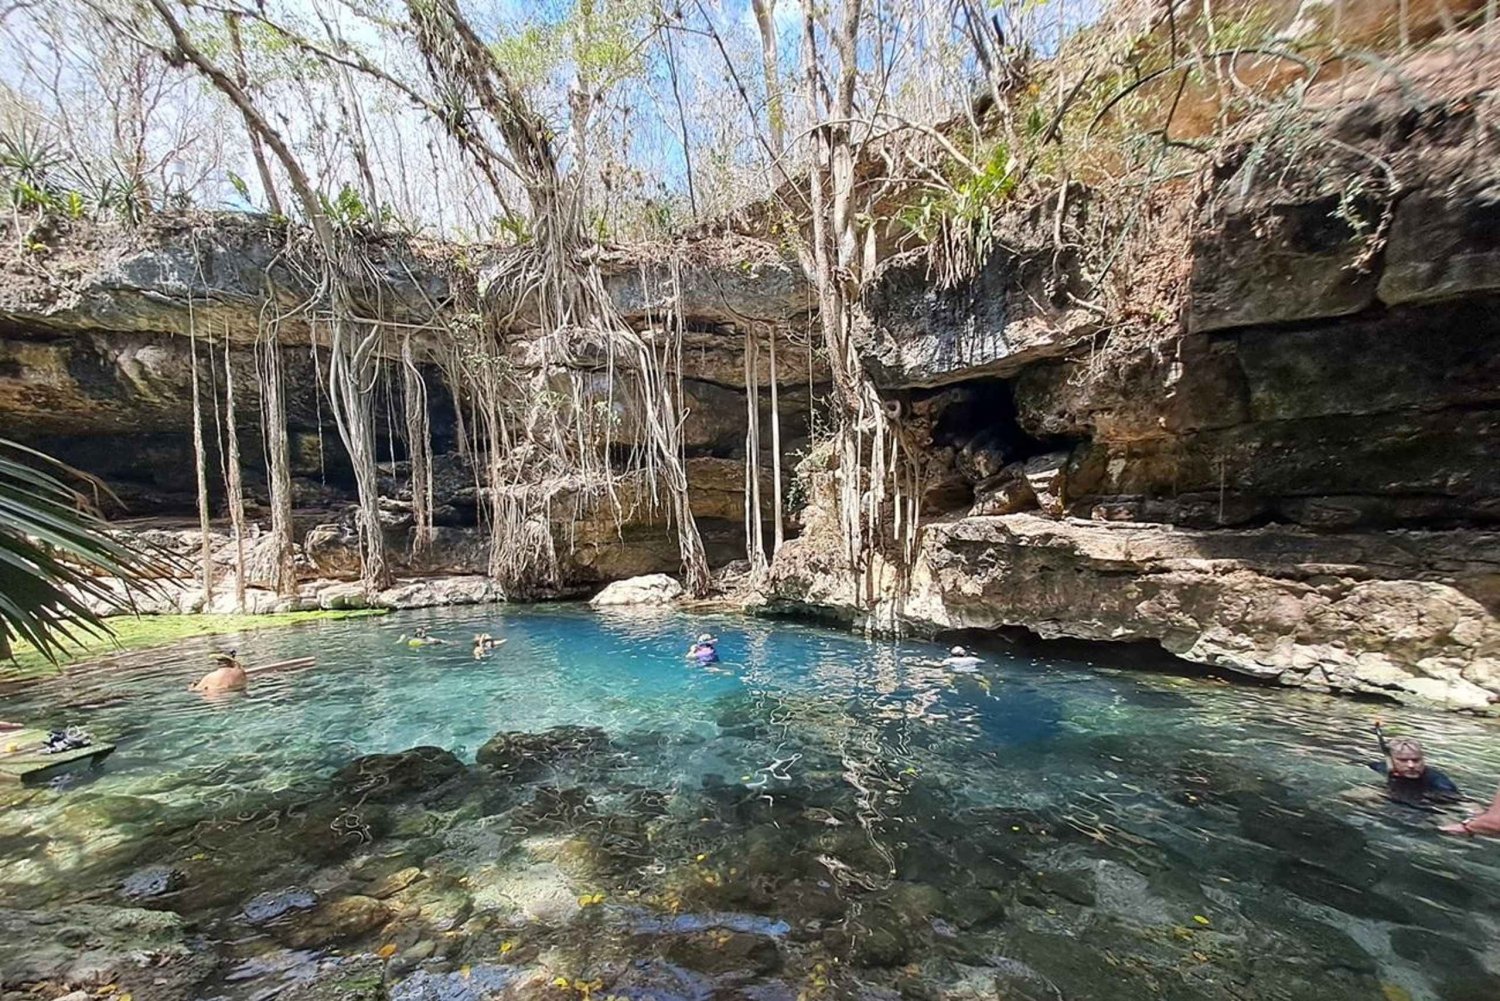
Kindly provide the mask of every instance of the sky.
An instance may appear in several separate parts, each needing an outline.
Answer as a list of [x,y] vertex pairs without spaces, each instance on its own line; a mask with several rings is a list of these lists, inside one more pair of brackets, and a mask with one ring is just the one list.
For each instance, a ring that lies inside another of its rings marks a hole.
[[[603,130],[594,145],[623,152],[614,200],[630,191],[642,206],[654,200],[680,204],[685,196],[690,161],[705,213],[765,193],[767,162],[756,133],[763,129],[732,85],[735,77],[747,87],[750,105],[763,117],[764,95],[757,26],[748,0],[673,0],[684,15],[683,29],[670,33],[683,105],[680,118],[665,49],[659,38],[642,49],[642,74],[611,91],[595,117]],[[256,93],[330,197],[345,183],[357,181],[348,142],[339,139],[353,113],[367,131],[378,182],[400,214],[442,232],[481,227],[498,209],[459,158],[455,145],[391,90],[373,80],[300,80],[273,65],[278,79]],[[7,97],[37,111],[39,119],[78,149],[98,151],[118,146],[118,119],[129,116],[110,74],[122,51],[90,27],[78,0],[44,0],[32,11],[14,11],[0,21],[0,117]],[[161,77],[149,97],[150,123],[145,140],[161,186],[188,186],[203,203],[244,209],[265,204],[244,131],[222,98],[190,75],[164,77],[160,60],[150,59],[145,72]],[[914,116],[942,117],[970,92],[974,66],[959,55],[940,65],[919,34],[887,40],[896,58],[897,94],[888,106],[907,100]],[[348,0],[267,0],[269,10],[319,36],[325,19],[372,58],[410,80],[423,78],[413,51],[360,15],[371,7]],[[557,24],[573,10],[577,0],[488,0],[467,5],[481,31],[497,38],[531,24]],[[1042,45],[1097,15],[1099,0],[1046,0],[1028,3],[1025,15]],[[781,0],[775,5],[790,113],[801,116],[801,3]],[[866,0],[875,13],[896,10],[931,31],[951,17],[950,0]],[[571,68],[564,60],[536,96],[538,106],[565,137]],[[718,31],[734,65],[734,75],[704,28],[710,22]],[[398,15],[399,0],[382,0],[374,6]],[[243,179],[250,198],[238,195],[229,174]],[[643,0],[595,0],[601,6],[639,4]],[[862,59],[873,66],[873,51],[867,42]]]

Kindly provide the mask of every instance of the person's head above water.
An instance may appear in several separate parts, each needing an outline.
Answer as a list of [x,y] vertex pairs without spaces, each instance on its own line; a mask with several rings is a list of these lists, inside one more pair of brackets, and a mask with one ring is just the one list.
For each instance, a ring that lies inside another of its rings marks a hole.
[[696,642],[700,645],[706,645],[711,646],[717,643],[717,638],[710,634],[706,633],[699,635]]
[[418,626],[414,631],[414,635],[418,638],[425,638],[427,635],[427,628],[424,626]]
[[1395,738],[1387,742],[1391,761],[1390,773],[1395,776],[1411,779],[1419,778],[1426,769],[1424,753],[1419,741],[1408,738]]
[[213,654],[211,659],[217,663],[226,665],[237,663],[236,650],[230,649],[231,650],[217,652]]
[[963,657],[968,656],[967,650],[961,646],[953,646],[950,651],[950,655],[956,657]]

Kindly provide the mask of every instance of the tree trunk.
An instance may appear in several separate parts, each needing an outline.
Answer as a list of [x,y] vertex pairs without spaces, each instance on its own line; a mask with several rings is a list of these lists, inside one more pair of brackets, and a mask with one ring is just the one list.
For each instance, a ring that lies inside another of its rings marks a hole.
[[772,553],[773,561],[784,541],[783,492],[778,380],[776,348],[776,326],[772,324],[769,328],[769,357],[773,482],[773,497],[774,529]]
[[279,334],[273,325],[263,346],[265,363],[262,374],[262,391],[264,438],[267,451],[272,543],[275,551],[275,586],[279,596],[292,596],[298,591],[294,558],[292,485],[290,471],[290,457]]
[[226,489],[232,529],[236,549],[235,580],[236,609],[242,614],[245,610],[245,525],[242,475],[234,393],[234,384],[229,340],[226,331],[224,360],[225,364],[225,412],[227,451],[226,462]]
[[402,349],[403,397],[410,464],[410,484],[414,525],[412,547],[413,555],[421,555],[428,549],[432,534],[433,487],[428,399],[425,383],[413,353],[410,335],[403,338]]
[[776,0],[750,0],[759,31],[762,50],[762,65],[767,91],[767,109],[770,143],[773,154],[779,158],[784,154],[785,118],[784,101],[781,87],[774,11]]
[[[252,154],[271,213],[278,216],[285,215],[265,153],[264,145],[258,133],[251,128],[249,135]],[[226,13],[225,18],[235,60],[237,83],[241,89],[248,92],[249,87],[248,70],[243,48],[238,15]]]
[[745,474],[747,555],[753,576],[758,579],[765,572],[766,562],[763,529],[762,501],[760,487],[760,467],[757,360],[758,343],[752,325],[746,328],[744,347],[744,361],[747,409],[746,457]]
[[193,441],[196,470],[197,498],[201,543],[200,548],[202,585],[205,605],[211,600],[213,581],[206,457],[204,444],[202,411],[196,345],[196,335],[190,306],[189,313],[192,392]]

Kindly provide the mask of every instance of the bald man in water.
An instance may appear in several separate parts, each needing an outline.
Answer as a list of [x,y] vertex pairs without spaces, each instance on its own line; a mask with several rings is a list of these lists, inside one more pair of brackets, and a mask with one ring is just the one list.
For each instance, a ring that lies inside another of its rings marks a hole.
[[220,665],[191,686],[190,691],[206,693],[215,693],[231,691],[242,691],[246,689],[248,680],[247,673],[232,652],[215,654],[213,659]]

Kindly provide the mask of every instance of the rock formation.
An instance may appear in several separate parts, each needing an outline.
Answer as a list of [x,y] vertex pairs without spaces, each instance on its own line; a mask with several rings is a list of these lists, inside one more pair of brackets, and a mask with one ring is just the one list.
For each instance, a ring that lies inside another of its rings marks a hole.
[[[448,385],[434,365],[425,368],[435,460],[436,528],[430,546],[415,547],[398,372],[374,387],[385,535],[401,582],[389,593],[358,597],[327,585],[359,576],[359,549],[352,506],[354,477],[320,385],[328,367],[324,337],[295,309],[307,280],[286,263],[284,228],[260,218],[223,215],[160,218],[136,228],[80,223],[57,233],[43,250],[0,250],[0,410],[8,436],[42,449],[104,480],[115,495],[106,505],[161,544],[190,560],[196,557],[199,534],[187,526],[197,496],[192,427],[192,335],[199,339],[200,387],[210,401],[222,386],[223,345],[230,344],[236,385],[255,387],[260,380],[254,349],[267,311],[278,306],[290,441],[302,594],[274,596],[274,553],[251,548],[247,611],[300,608],[350,601],[395,607],[491,598],[499,592],[482,581],[490,560],[480,485],[464,447]],[[685,443],[693,511],[714,567],[744,556],[745,337],[800,329],[809,295],[800,273],[769,244],[750,238],[714,237],[643,253],[620,252],[601,266],[623,318],[649,335],[668,309],[680,314],[686,327],[680,360]],[[583,594],[614,579],[678,569],[679,552],[660,497],[642,476],[623,484],[611,505],[559,483],[549,506],[566,589]],[[452,269],[492,271],[504,250],[456,264],[454,247],[373,235],[364,251],[388,280],[391,294],[378,310],[390,323],[429,327],[425,304],[448,301]],[[805,448],[814,400],[828,375],[801,336],[780,342],[778,373],[781,438],[786,453]],[[589,404],[612,407],[621,449],[639,440],[642,417],[611,394],[609,357],[575,357]],[[263,521],[268,492],[257,401],[239,407],[251,521]],[[505,363],[526,370],[544,364],[522,303],[504,340]],[[146,598],[146,610],[232,610],[209,601],[185,572],[183,583]],[[215,417],[206,416],[210,489],[217,518],[224,494]],[[758,367],[762,437],[769,440],[768,351]],[[236,553],[228,536],[214,537],[216,574],[229,576]],[[770,457],[765,455],[762,492],[770,496]],[[442,330],[424,330],[431,347],[442,347]]]
[[[1201,176],[1202,197],[1151,207],[1181,216],[1175,242],[1145,248],[1163,263],[1161,287],[1141,288],[1124,322],[1104,322],[1072,250],[1055,245],[1054,227],[1089,216],[1093,194],[1080,184],[1001,223],[1009,235],[963,284],[936,287],[923,256],[893,255],[865,290],[858,344],[861,362],[921,455],[923,526],[914,567],[879,566],[861,594],[839,554],[830,453],[816,439],[814,405],[830,376],[807,335],[813,302],[802,274],[771,242],[740,236],[699,237],[670,247],[608,252],[601,265],[620,313],[649,339],[666,310],[686,325],[680,361],[690,502],[714,567],[745,554],[746,336],[761,339],[756,382],[769,382],[767,330],[778,334],[782,460],[801,469],[788,491],[792,538],[773,567],[767,607],[920,632],[1021,627],[1044,636],[1153,641],[1180,657],[1290,684],[1415,696],[1481,709],[1500,688],[1500,389],[1500,216],[1492,81],[1500,74],[1494,50],[1427,49],[1392,74],[1368,67],[1312,89],[1292,141],[1270,142],[1249,123],[1244,144]],[[0,410],[8,432],[106,479],[132,515],[155,516],[151,538],[191,559],[198,536],[169,521],[193,510],[189,334],[237,345],[235,383],[256,384],[252,352],[265,304],[297,303],[300,277],[278,251],[287,234],[264,219],[161,219],[135,230],[81,225],[0,259]],[[429,370],[436,493],[432,539],[415,545],[406,458],[390,387],[376,386],[383,521],[399,582],[377,595],[360,590],[350,474],[318,390],[317,331],[293,314],[281,326],[298,515],[300,593],[275,596],[273,556],[249,540],[249,609],[429,604],[494,599],[481,493],[441,374]],[[680,566],[663,507],[644,478],[624,484],[611,505],[559,483],[548,510],[567,594]],[[463,269],[483,291],[506,255],[372,236],[368,256],[392,290],[382,316],[416,324]],[[612,400],[609,359],[580,348],[567,364],[585,375],[589,405],[612,408],[622,448],[638,440],[643,416]],[[548,364],[527,302],[506,302],[505,364],[524,369]],[[265,495],[255,405],[241,406],[252,522]],[[186,580],[153,599],[147,610],[230,610]],[[218,574],[229,575],[236,549],[226,534],[210,541]],[[761,441],[769,440],[767,393],[760,393]],[[760,493],[772,493],[766,456]]]
[[[782,552],[770,601],[773,608],[814,609],[843,619],[929,631],[1023,627],[1046,637],[1151,641],[1184,658],[1290,684],[1417,696],[1476,710],[1500,692],[1500,326],[1500,212],[1495,136],[1482,122],[1494,107],[1495,60],[1440,53],[1409,61],[1397,75],[1357,73],[1311,94],[1307,140],[1292,153],[1252,142],[1215,172],[1192,222],[1187,293],[1177,322],[1162,317],[1148,338],[1101,329],[1064,293],[1042,287],[1052,250],[1045,241],[997,250],[966,286],[934,291],[917,261],[892,260],[865,301],[864,364],[926,442],[925,528],[904,601],[891,566],[874,601],[855,594],[827,520],[807,512],[808,532]],[[813,464],[802,467],[806,492],[825,497],[831,471]],[[1353,186],[1374,165],[1388,174],[1386,195]],[[1087,191],[1069,199],[1086,213]]]

